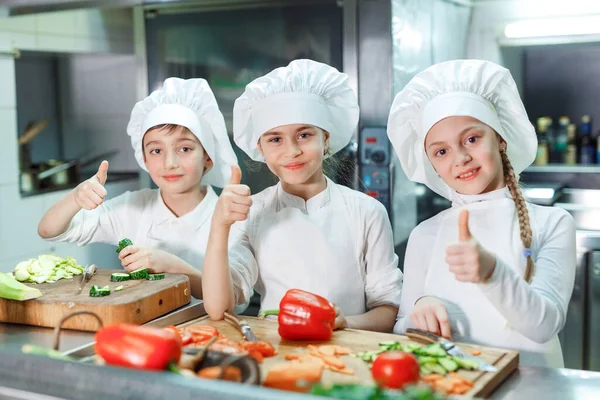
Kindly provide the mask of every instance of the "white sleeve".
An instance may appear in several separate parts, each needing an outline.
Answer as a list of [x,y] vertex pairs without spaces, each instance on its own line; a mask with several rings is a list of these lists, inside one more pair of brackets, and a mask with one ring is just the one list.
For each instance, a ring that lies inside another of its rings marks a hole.
[[394,327],[393,332],[399,334],[403,334],[407,328],[412,327],[412,322],[410,318],[410,313],[416,301],[425,295],[425,280],[430,262],[431,253],[425,245],[429,239],[423,235],[422,227],[417,227],[410,234],[406,250],[404,264],[404,282],[398,315],[398,319]]
[[402,287],[402,273],[398,266],[398,258],[394,251],[393,235],[390,222],[385,208],[381,203],[374,201],[375,207],[367,214],[365,239],[363,251],[366,268],[366,278],[365,289],[367,308],[371,309],[383,305],[391,305],[398,306]]
[[95,242],[102,242],[115,244],[120,240],[124,225],[131,221],[131,215],[129,215],[129,204],[133,199],[132,192],[127,192],[112,199],[103,202],[100,206],[95,209],[90,211],[82,209],[72,218],[69,228],[62,234],[47,240],[52,241],[75,243],[80,246]]
[[258,265],[250,241],[248,233],[248,229],[251,225],[250,216],[246,221],[238,222],[232,225],[229,241],[229,259],[231,279],[234,287],[236,305],[241,305],[248,304],[253,293],[253,288],[258,278]]
[[547,237],[541,240],[535,261],[536,265],[535,272],[532,282],[528,284],[523,277],[497,257],[495,272],[487,282],[478,285],[480,289],[507,320],[510,326],[528,338],[539,343],[544,343],[548,341],[561,330],[565,323],[568,306],[574,285],[576,261],[576,237],[574,220],[568,213],[562,212],[555,222],[546,221],[545,230]]

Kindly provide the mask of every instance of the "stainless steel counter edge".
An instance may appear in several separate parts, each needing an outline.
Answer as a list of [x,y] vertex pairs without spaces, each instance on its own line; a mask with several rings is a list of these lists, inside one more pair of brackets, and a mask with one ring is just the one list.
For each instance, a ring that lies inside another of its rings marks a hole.
[[[203,316],[207,314],[202,301],[192,299],[192,302],[162,317],[160,317],[145,324],[145,326],[159,327],[160,328],[170,325],[178,325]],[[94,346],[93,335],[91,333],[90,342],[81,346],[73,348],[62,353],[68,355],[78,358],[89,357],[94,355]]]

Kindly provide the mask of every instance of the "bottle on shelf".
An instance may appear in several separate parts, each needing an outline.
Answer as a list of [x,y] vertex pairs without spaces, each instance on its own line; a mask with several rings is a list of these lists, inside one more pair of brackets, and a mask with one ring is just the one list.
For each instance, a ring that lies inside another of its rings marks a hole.
[[564,158],[564,163],[568,165],[575,165],[577,162],[577,146],[576,129],[576,125],[571,123],[567,128],[567,146]]
[[561,116],[557,127],[554,132],[554,145],[551,154],[550,158],[550,162],[555,163],[565,163],[565,156],[567,148],[568,142],[568,132],[567,130],[570,123],[570,118],[566,116]]
[[547,165],[549,160],[549,150],[547,133],[548,127],[548,117],[541,117],[537,119],[537,130],[538,144],[536,156],[534,164],[540,166]]
[[591,164],[595,163],[597,149],[593,142],[592,133],[592,125],[591,117],[587,115],[584,115],[581,120],[580,135],[579,158],[581,164]]

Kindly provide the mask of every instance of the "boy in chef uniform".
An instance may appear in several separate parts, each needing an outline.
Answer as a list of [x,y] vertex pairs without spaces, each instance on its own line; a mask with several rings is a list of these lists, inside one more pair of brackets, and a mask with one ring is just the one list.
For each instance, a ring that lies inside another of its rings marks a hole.
[[80,245],[95,242],[117,244],[122,238],[130,238],[134,244],[122,250],[118,256],[127,272],[146,267],[151,273],[184,273],[190,278],[192,296],[202,298],[201,273],[211,220],[218,198],[211,186],[224,187],[230,179],[232,165],[238,163],[230,143],[224,120],[212,91],[205,79],[190,79],[168,78],[160,88],[135,105],[127,128],[138,164],[147,171],[158,188],[128,192],[104,202],[107,193],[104,187],[107,178],[108,161],[102,162],[96,175],[79,185],[49,209],[40,222],[38,232],[41,237],[50,240],[76,243]]
[[574,220],[564,209],[532,205],[525,200],[518,184],[519,174],[535,159],[537,144],[536,133],[528,118],[509,70],[490,62],[475,60],[457,60],[434,65],[414,77],[394,99],[388,123],[388,134],[408,178],[426,185],[435,192],[452,201],[452,207],[419,224],[410,235],[404,267],[405,282],[398,319],[393,331],[403,333],[407,327],[415,327],[458,340],[521,351],[521,364],[562,368],[563,361],[558,334],[564,325],[574,282],[576,258]]
[[[402,273],[397,267],[398,259],[394,253],[391,226],[384,206],[374,199],[362,193],[334,183],[323,174],[323,160],[347,145],[358,122],[359,110],[356,96],[348,84],[348,77],[331,66],[309,60],[295,60],[285,67],[278,68],[248,84],[243,95],[236,100],[234,107],[234,139],[237,145],[255,161],[263,162],[281,180],[278,184],[252,196],[248,187],[240,184],[240,171],[235,167],[231,183],[225,187],[215,210],[206,258],[203,280],[205,308],[212,319],[221,319],[224,312],[247,301],[254,287],[261,296],[261,310],[278,309],[280,301],[288,289],[297,288],[319,294],[338,306],[336,327],[392,331],[399,301]],[[228,252],[229,228],[237,221],[231,232],[232,246]]]

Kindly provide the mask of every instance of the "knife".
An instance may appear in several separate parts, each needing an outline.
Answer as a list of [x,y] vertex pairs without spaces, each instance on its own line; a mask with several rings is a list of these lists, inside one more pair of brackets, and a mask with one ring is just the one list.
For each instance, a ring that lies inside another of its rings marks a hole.
[[461,348],[451,341],[437,335],[423,330],[408,328],[405,333],[409,338],[426,342],[427,343],[439,343],[444,350],[449,354],[453,356],[471,360],[477,363],[480,370],[488,372],[494,372],[498,371],[498,368],[490,364],[486,363],[483,359],[469,354],[462,351]]
[[96,271],[96,266],[93,264],[89,264],[91,265],[86,266],[83,271],[81,281],[79,282],[77,295],[81,293],[84,286],[91,278]]
[[224,315],[224,319],[229,322],[237,326],[248,341],[254,342],[258,341],[257,337],[255,336],[247,322],[245,320],[241,320],[229,313],[225,312]]

